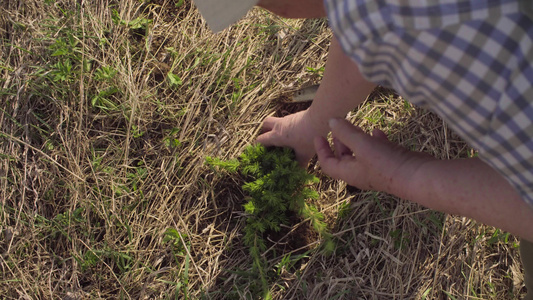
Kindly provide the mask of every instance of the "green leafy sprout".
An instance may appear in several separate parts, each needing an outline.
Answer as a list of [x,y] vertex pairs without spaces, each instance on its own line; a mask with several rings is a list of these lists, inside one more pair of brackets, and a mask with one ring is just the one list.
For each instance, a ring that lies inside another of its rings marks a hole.
[[310,188],[310,184],[318,182],[318,178],[308,173],[298,165],[293,150],[288,148],[267,148],[258,144],[248,146],[238,159],[224,161],[217,158],[207,157],[206,164],[223,169],[230,173],[239,173],[245,178],[245,182],[241,187],[247,195],[248,202],[243,205],[248,217],[244,230],[244,243],[249,249],[252,260],[252,270],[258,274],[261,281],[263,299],[269,299],[268,279],[266,274],[268,269],[266,260],[262,254],[267,250],[264,234],[269,231],[279,232],[282,224],[289,225],[289,213],[292,212],[309,221],[313,228],[324,240],[322,251],[327,255],[334,251],[335,245],[324,220],[324,216],[311,204],[305,201],[309,199],[318,199],[319,194]]

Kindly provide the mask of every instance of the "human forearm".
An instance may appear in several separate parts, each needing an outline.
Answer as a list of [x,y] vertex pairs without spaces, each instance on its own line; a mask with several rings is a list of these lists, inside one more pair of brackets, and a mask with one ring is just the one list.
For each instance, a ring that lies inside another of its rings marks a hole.
[[333,37],[332,39],[327,62],[325,68],[323,79],[311,106],[307,112],[319,135],[326,135],[329,131],[328,120],[332,118],[344,118],[348,112],[355,108],[365,100],[370,92],[377,86],[363,78],[357,66],[349,57],[344,54],[338,41]]
[[335,144],[335,153],[333,153],[327,141],[322,137],[315,138],[315,147],[323,171],[334,178],[345,180],[349,184],[363,189],[383,191],[442,212],[469,217],[489,225],[495,226],[533,242],[533,212],[504,178],[478,158],[457,160],[440,160],[423,153],[413,152],[389,141],[383,132],[376,130],[370,135],[345,120],[338,119],[329,121]]
[[470,217],[483,223],[497,227],[533,242],[533,210],[522,199],[512,186],[498,173],[478,158],[471,159],[445,160],[428,159],[423,163],[418,165],[416,171],[407,169],[410,174],[397,174],[398,184],[394,186],[391,193],[429,208],[448,213]]
[[262,7],[276,14],[286,18],[320,18],[326,16],[326,11],[322,0],[293,0],[289,1],[285,0],[261,0],[258,2],[258,6]]
[[351,110],[364,101],[375,86],[364,79],[351,59],[344,54],[335,38],[333,38],[325,68],[323,79],[311,106],[308,110],[302,111],[282,118],[270,117],[265,119],[262,126],[263,132],[256,140],[266,146],[292,147],[295,151],[297,159],[304,167],[315,153],[313,146],[313,139],[315,135],[326,136],[329,131],[327,123],[330,118],[343,117]]

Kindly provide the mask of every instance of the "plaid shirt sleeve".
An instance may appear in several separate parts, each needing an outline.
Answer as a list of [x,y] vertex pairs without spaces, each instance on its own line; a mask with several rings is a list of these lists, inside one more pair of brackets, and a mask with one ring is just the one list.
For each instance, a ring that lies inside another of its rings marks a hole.
[[412,103],[436,112],[460,135],[475,148],[479,150],[480,157],[505,177],[529,205],[533,207],[533,15],[533,1],[476,0],[325,0],[331,27],[344,50],[358,65],[363,75],[370,81],[393,88]]

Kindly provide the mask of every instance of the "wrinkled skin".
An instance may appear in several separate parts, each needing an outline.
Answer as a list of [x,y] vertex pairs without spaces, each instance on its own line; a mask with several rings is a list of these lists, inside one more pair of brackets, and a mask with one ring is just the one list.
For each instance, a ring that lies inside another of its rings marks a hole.
[[334,119],[330,121],[334,144],[334,151],[332,151],[329,144],[323,137],[315,138],[315,148],[323,171],[335,179],[343,179],[349,184],[365,190],[372,190],[388,192],[395,190],[402,185],[400,182],[406,174],[410,174],[423,164],[435,159],[424,153],[412,152],[397,144],[390,142],[385,133],[377,129],[373,130],[372,135],[367,134],[361,129],[342,119]]
[[313,140],[316,135],[326,137],[330,130],[328,120],[332,118],[344,118],[348,112],[365,100],[367,96],[376,85],[364,79],[351,59],[344,54],[337,40],[332,38],[323,78],[311,106],[306,110],[280,118],[269,117],[263,121],[263,133],[257,138],[258,142],[266,146],[272,146],[289,147],[295,150],[297,159],[301,166],[305,167],[314,154]]
[[257,138],[257,141],[265,146],[292,147],[296,154],[296,159],[303,168],[316,152],[313,146],[313,137],[320,131],[312,122],[307,111],[301,111],[294,114],[289,115],[282,118],[269,117],[264,120],[262,129],[264,133]]

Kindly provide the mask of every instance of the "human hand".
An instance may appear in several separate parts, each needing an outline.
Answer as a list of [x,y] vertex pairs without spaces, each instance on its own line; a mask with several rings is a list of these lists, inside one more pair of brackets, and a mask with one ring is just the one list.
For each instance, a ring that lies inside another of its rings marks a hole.
[[301,111],[281,118],[269,117],[265,119],[262,126],[263,132],[256,140],[265,146],[289,147],[294,149],[299,164],[304,167],[315,153],[313,145],[313,137],[319,134],[325,134],[327,129],[321,129],[312,122],[307,111]]
[[326,12],[323,4],[323,0],[259,0],[258,6],[262,7],[276,14],[286,18],[318,18],[326,16]]
[[408,188],[409,179],[423,163],[435,159],[427,154],[410,151],[389,141],[384,133],[376,128],[371,135],[343,119],[330,119],[330,126],[334,139],[334,154],[324,137],[316,137],[314,141],[315,147],[322,170],[333,178],[345,180],[349,184],[361,189],[387,192],[393,194],[402,194],[404,189]]

